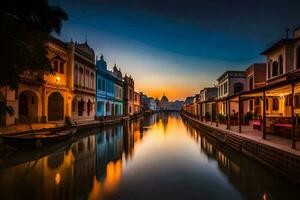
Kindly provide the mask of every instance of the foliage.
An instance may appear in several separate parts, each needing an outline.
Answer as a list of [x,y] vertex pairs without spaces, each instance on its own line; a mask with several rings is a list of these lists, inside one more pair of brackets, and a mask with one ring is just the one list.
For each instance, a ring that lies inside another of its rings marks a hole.
[[246,119],[249,121],[253,119],[253,113],[250,111],[246,113]]
[[226,116],[220,113],[218,115],[218,121],[221,123],[225,123],[226,119]]
[[67,14],[59,7],[49,5],[47,0],[29,0],[25,1],[11,0],[3,0],[0,12],[1,31],[0,32],[2,40],[0,55],[1,64],[0,71],[0,87],[4,86],[8,86],[11,88],[17,88],[20,75],[25,71],[50,72],[51,70],[49,59],[48,60],[45,44],[49,38],[52,32],[60,33],[62,21],[67,19]]
[[206,112],[205,114],[205,118],[206,120],[210,120],[211,119],[211,115],[210,112]]

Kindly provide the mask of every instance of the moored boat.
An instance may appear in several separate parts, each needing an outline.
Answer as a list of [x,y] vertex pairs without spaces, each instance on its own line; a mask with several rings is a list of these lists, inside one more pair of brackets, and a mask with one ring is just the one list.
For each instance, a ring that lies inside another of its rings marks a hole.
[[17,147],[34,148],[38,148],[56,143],[60,141],[69,139],[70,138],[75,134],[77,130],[77,126],[74,126],[70,127],[66,127],[54,130],[41,130],[30,132],[23,133],[9,134],[3,135],[1,136],[2,140],[3,143],[12,146]]

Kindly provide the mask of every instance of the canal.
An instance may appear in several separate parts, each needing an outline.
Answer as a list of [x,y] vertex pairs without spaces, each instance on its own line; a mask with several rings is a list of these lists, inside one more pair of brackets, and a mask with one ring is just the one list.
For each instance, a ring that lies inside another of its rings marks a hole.
[[126,124],[103,128],[83,130],[79,132],[74,140],[67,143],[58,144],[39,151],[32,151],[9,149],[1,145],[0,168],[0,199],[123,199],[127,200],[144,199],[258,199],[297,199],[299,186],[289,181],[254,161],[225,146],[212,138],[194,129],[176,113],[165,113],[163,114],[155,114]]

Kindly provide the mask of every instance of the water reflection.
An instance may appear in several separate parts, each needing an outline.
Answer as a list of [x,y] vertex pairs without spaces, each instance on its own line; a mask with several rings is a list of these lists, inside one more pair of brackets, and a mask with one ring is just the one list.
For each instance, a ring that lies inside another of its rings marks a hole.
[[[72,144],[57,149],[46,156],[36,159],[36,153],[19,152],[11,155],[13,158],[6,158],[0,161],[0,199],[7,199],[137,199],[263,199],[293,199],[297,193],[296,186],[262,166],[232,150],[215,140],[197,131],[193,128],[176,113],[165,113],[147,116],[142,119],[136,120],[126,124],[99,129],[86,130],[79,133],[82,137]],[[17,158],[25,155],[27,161],[17,164],[13,157]]]

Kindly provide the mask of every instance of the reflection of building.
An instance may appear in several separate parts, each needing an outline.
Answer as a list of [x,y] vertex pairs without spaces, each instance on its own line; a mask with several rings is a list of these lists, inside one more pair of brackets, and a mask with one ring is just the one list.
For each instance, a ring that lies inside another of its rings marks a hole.
[[115,162],[120,159],[122,158],[123,146],[123,130],[121,126],[115,126],[117,127],[108,128],[103,130],[98,134],[96,136],[96,162],[97,168],[96,172],[98,180],[103,181],[107,172],[106,170],[106,166],[111,162]]

